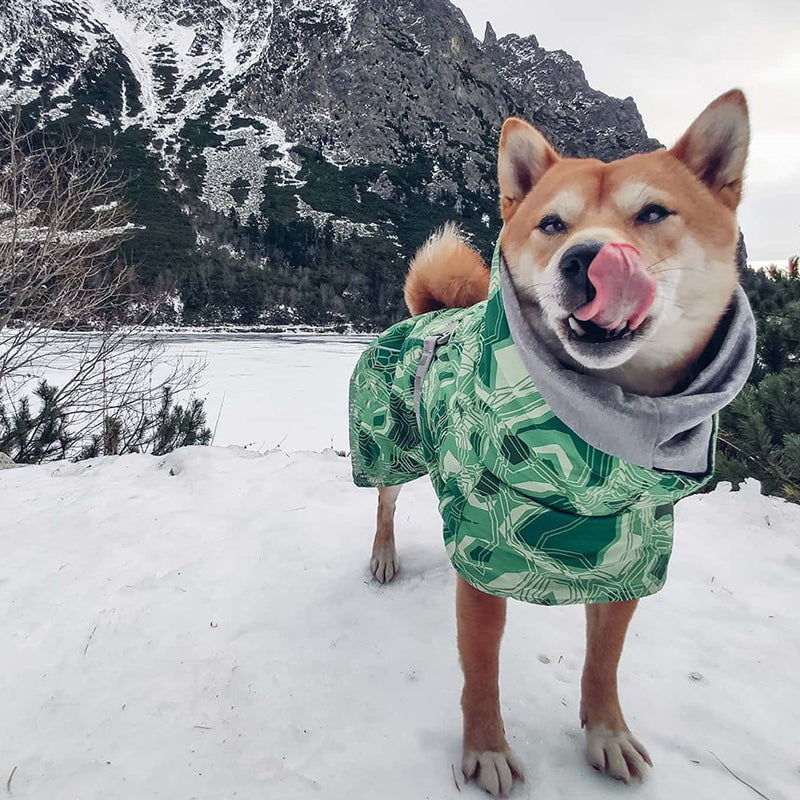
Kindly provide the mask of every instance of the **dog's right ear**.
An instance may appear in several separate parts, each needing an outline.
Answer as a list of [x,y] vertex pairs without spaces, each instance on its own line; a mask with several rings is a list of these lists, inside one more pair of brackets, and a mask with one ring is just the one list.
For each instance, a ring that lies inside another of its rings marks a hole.
[[498,160],[498,181],[500,189],[500,208],[502,217],[505,223],[512,217],[521,202],[546,171],[561,159],[542,135],[530,124],[518,118],[511,117],[505,121],[501,133]]
[[741,199],[743,176],[750,138],[747,101],[740,90],[734,89],[719,97],[706,108],[674,146],[670,152],[687,166],[728,207],[735,210]]

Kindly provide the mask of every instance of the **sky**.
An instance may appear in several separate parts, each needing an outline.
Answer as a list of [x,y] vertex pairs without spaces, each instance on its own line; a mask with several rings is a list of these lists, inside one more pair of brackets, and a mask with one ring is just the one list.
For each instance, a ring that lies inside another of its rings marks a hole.
[[488,19],[499,37],[508,33],[535,34],[543,48],[565,50],[582,64],[590,85],[599,90],[621,98],[633,96],[642,115],[649,134],[670,146],[710,101],[732,87],[743,88],[748,98],[751,114],[752,138],[744,195],[739,215],[750,259],[783,262],[800,251],[800,17],[798,0],[672,0],[667,4],[573,0],[566,7],[534,0],[454,0],[467,17],[477,36],[481,39]]

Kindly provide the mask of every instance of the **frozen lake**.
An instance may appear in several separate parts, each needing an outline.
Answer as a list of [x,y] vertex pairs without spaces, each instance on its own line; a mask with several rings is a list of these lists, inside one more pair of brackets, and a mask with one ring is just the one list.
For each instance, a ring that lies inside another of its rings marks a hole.
[[217,426],[214,445],[234,444],[260,450],[269,450],[278,446],[287,451],[306,450],[320,451],[328,447],[348,450],[347,396],[349,376],[361,352],[373,337],[369,335],[283,334],[226,334],[194,333],[166,334],[167,354],[202,360],[207,363],[195,394],[204,398],[209,427]]

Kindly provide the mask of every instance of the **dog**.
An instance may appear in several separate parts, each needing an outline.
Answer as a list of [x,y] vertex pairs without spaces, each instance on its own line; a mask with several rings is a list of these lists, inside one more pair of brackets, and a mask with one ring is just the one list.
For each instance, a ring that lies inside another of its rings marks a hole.
[[625,784],[644,777],[652,758],[626,725],[617,693],[617,669],[627,629],[639,599],[663,586],[671,546],[673,501],[700,488],[713,472],[714,414],[735,396],[746,380],[754,355],[754,322],[736,276],[737,210],[750,139],[745,95],[733,89],[707,107],[672,148],[608,162],[560,157],[537,129],[517,117],[504,122],[499,142],[498,175],[502,229],[491,271],[453,226],[446,226],[422,247],[410,265],[404,296],[413,317],[392,327],[362,356],[351,381],[351,441],[356,484],[378,488],[377,525],[370,566],[376,580],[387,584],[398,572],[393,516],[401,484],[428,472],[440,499],[447,549],[457,571],[457,639],[463,674],[463,774],[494,796],[506,796],[524,769],[508,745],[499,706],[498,661],[508,596],[540,604],[586,603],[587,643],[580,712],[589,764]]

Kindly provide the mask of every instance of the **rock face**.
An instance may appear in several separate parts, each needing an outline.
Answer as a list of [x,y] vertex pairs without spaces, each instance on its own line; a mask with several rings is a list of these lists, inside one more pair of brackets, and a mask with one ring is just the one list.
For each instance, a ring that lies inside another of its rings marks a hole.
[[563,155],[579,157],[589,155],[608,161],[638,152],[655,149],[660,145],[657,141],[647,138],[640,115],[632,98],[618,100],[593,89],[589,86],[580,63],[562,50],[548,51],[540,47],[535,37],[506,36],[498,41],[491,30],[483,46],[503,78],[517,90],[518,101],[526,117],[534,122],[557,146]]
[[448,0],[20,0],[0,7],[0,108],[22,103],[27,116],[54,133],[65,128],[114,149],[141,230],[128,245],[143,287],[175,287],[184,319],[193,322],[345,321],[380,325],[403,314],[399,289],[407,259],[436,225],[455,218],[487,252],[496,233],[495,149],[500,125],[512,113],[530,119],[565,155],[590,155],[608,160],[658,146],[646,133],[634,102],[609,97],[589,87],[580,64],[564,52],[543,50],[534,37],[496,36],[489,24],[483,43],[475,39],[462,13]]

